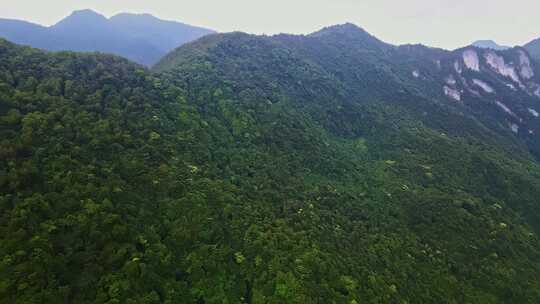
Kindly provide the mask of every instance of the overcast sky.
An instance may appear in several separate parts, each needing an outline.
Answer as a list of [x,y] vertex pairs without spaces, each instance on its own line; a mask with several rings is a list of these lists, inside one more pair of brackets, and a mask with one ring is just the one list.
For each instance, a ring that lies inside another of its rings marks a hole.
[[349,22],[355,23],[381,39],[394,44],[411,43],[422,43],[427,45],[448,48],[455,48],[466,45],[477,39],[492,39],[501,44],[513,45],[522,44],[540,36],[540,0],[337,0],[164,0],[0,0],[0,17],[26,20],[45,25],[50,25],[69,14],[72,10],[91,8],[109,17],[120,12],[150,13],[158,17],[211,28],[221,32],[237,30],[258,34],[291,33],[310,33],[324,26]]

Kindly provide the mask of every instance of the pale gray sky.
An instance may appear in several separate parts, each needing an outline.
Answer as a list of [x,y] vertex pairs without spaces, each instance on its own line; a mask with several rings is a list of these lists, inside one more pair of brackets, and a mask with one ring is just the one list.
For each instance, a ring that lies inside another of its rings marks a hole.
[[22,19],[49,26],[69,14],[73,10],[90,8],[108,16],[121,12],[150,13],[158,17],[211,28],[221,32],[237,30],[258,34],[291,33],[310,33],[324,26],[347,22],[355,23],[381,39],[391,43],[418,43],[447,48],[454,48],[466,45],[477,39],[495,39],[498,43],[511,45],[522,44],[540,36],[540,0],[337,0],[165,0],[0,0],[0,17],[5,18]]

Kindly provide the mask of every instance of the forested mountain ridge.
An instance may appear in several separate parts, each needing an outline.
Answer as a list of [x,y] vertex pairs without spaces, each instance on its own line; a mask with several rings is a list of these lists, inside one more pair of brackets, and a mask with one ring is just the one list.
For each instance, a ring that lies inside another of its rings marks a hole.
[[491,303],[537,303],[540,298],[540,205],[540,168],[526,145],[505,126],[496,127],[497,118],[475,115],[474,109],[445,95],[443,73],[437,73],[434,61],[448,53],[417,46],[400,48],[388,45],[351,25],[329,28],[310,36],[259,37],[240,33],[206,36],[169,54],[151,71],[118,57],[96,54],[48,53],[0,41],[0,302],[19,303]]
[[162,20],[148,14],[134,14],[122,13],[108,18],[91,10],[80,10],[73,13],[52,26],[48,27],[17,20],[0,19],[0,37],[21,44],[52,51],[60,51],[65,50],[91,52],[96,51],[120,55],[134,61],[148,66],[155,63],[171,50],[185,43],[215,32],[214,31],[177,22]]
[[[346,24],[327,28],[308,36],[282,35],[267,37],[250,36],[241,33],[213,35],[176,50],[165,57],[154,67],[154,71],[164,71],[184,62],[189,65],[195,58],[206,58],[210,49],[215,52],[210,56],[225,56],[223,48],[248,48],[237,40],[254,47],[265,47],[283,52],[317,71],[307,76],[326,80],[326,84],[319,83],[312,86],[314,96],[340,94],[358,102],[372,101],[382,99],[399,99],[415,108],[426,117],[420,119],[429,124],[437,123],[447,132],[457,120],[440,117],[440,107],[449,108],[474,120],[490,132],[514,142],[518,141],[527,146],[536,157],[540,159],[540,107],[540,68],[529,56],[523,47],[500,51],[471,47],[450,51],[417,45],[394,46],[381,41],[355,25]],[[245,86],[251,76],[235,69],[236,65],[249,71],[247,66],[261,60],[256,58],[245,65],[246,59],[252,55],[246,49],[234,64],[221,69],[229,77],[237,79],[238,85]],[[455,125],[454,132],[478,132],[478,128]],[[291,72],[284,71],[262,85],[284,81],[280,76]],[[265,73],[268,69],[261,68],[257,77],[269,77]],[[276,64],[283,64],[279,59],[273,58]],[[231,40],[236,41],[234,47],[229,44]],[[272,64],[268,59],[261,64]],[[228,57],[219,64],[228,63]],[[436,105],[433,111],[429,111],[430,106]],[[234,50],[235,55],[241,54],[239,50]],[[326,91],[332,86],[332,92]]]

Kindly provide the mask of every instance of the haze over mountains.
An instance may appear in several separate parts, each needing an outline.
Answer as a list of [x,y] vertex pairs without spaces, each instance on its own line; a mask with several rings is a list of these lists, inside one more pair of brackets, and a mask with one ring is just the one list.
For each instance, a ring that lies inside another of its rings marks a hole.
[[[174,49],[149,69],[110,54],[42,51],[0,40],[0,302],[13,303],[329,303],[346,304],[369,303],[540,303],[540,66],[525,47],[497,50],[472,46],[451,51],[418,45],[395,46],[384,42],[352,23],[327,27],[309,35],[257,36],[239,32],[208,35]],[[99,29],[99,16],[89,15],[88,23]],[[78,23],[62,22],[58,30],[76,28]]]
[[487,48],[497,50],[505,50],[510,48],[512,47],[507,46],[503,46],[496,43],[495,41],[491,40],[479,40],[474,42],[470,45],[475,46],[481,48]]
[[80,10],[73,13],[53,26],[46,27],[19,20],[0,19],[0,36],[16,43],[52,51],[68,50],[75,51],[96,51],[115,54],[145,65],[152,65],[167,53],[178,46],[214,32],[214,31],[177,22],[161,20],[148,14],[132,14],[124,13],[113,16],[109,19],[91,10]]
[[[149,14],[141,14],[121,13],[108,18],[90,9],[76,11],[53,26],[47,27],[21,20],[7,19],[0,19],[0,37],[16,43],[52,51],[70,50],[75,51],[97,51],[119,55],[144,65],[150,66],[156,63],[169,52],[175,48],[209,34],[217,33],[213,30],[189,25],[178,22],[162,20]],[[512,47],[497,44],[494,40],[477,40],[470,45],[477,47],[498,50],[504,50]],[[524,46],[534,58],[540,60],[540,39],[534,40]]]

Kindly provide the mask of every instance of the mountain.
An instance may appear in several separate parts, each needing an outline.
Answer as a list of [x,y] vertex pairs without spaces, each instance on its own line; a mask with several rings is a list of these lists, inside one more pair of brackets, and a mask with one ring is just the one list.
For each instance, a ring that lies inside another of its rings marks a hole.
[[516,135],[514,131],[523,106],[535,100],[536,67],[521,47],[502,52],[471,47],[451,52],[419,45],[395,46],[383,42],[355,25],[332,26],[310,35],[258,36],[236,33],[209,35],[175,49],[150,70],[113,55],[68,53],[48,53],[0,40],[0,278],[0,302],[13,303],[399,303],[537,303],[540,299],[540,204],[540,166],[533,154],[535,137],[525,137],[531,121],[524,119]]
[[197,39],[201,37],[216,32],[206,29],[183,24],[178,22],[161,20],[149,14],[135,14],[121,13],[110,18],[110,23],[120,31],[134,38],[146,41],[159,48],[162,53],[167,53],[177,47],[186,43]]
[[140,15],[123,13],[114,16],[109,19],[91,10],[74,11],[72,14],[51,27],[45,27],[21,21],[14,20],[0,19],[0,36],[16,43],[27,45],[47,50],[56,51],[66,50],[90,52],[95,51],[119,55],[145,65],[152,65],[171,50],[185,43],[196,39],[213,32],[213,31],[176,22],[162,20],[147,14]]
[[474,42],[470,45],[480,48],[481,48],[497,50],[504,50],[512,48],[508,46],[503,46],[496,43],[495,41],[491,40],[479,40]]
[[540,38],[538,38],[526,44],[524,47],[531,55],[535,60],[540,62]]
[[47,28],[40,25],[35,24],[28,22],[16,20],[0,19],[0,36],[12,41],[17,41],[18,43],[27,45],[34,44],[40,46],[45,44],[47,40],[46,36]]
[[519,47],[503,51],[468,47],[451,52],[439,51],[439,56],[431,56],[429,60],[425,61],[426,57],[423,53],[413,54],[426,65],[422,68],[417,69],[418,81],[425,84],[430,88],[439,88],[451,100],[468,109],[472,115],[490,129],[499,134],[509,131],[513,132],[516,138],[528,146],[531,153],[540,159],[539,132],[540,121],[538,117],[540,96],[540,68],[529,55],[525,49]]
[[[540,112],[538,104],[540,100],[540,67],[533,62],[525,49],[517,48],[501,51],[471,47],[450,51],[417,45],[394,46],[385,43],[370,35],[362,29],[350,24],[332,27],[307,36],[280,35],[260,40],[266,43],[280,45],[300,58],[316,64],[322,71],[330,74],[320,79],[330,78],[329,83],[340,85],[340,94],[346,94],[350,99],[394,98],[398,96],[409,101],[417,98],[405,95],[411,93],[442,104],[446,107],[453,107],[480,122],[484,128],[528,146],[530,152],[540,159],[540,120],[536,114]],[[175,66],[180,62],[190,62],[205,53],[215,43],[223,44],[222,39],[228,40],[229,35],[207,37],[177,50],[165,57],[153,68],[157,71],[163,71]],[[237,82],[242,86],[249,77],[259,78],[264,76],[248,75],[242,76],[241,72],[228,67],[226,71],[235,71],[229,77],[242,79]],[[445,120],[445,129],[454,122]],[[318,94],[328,94],[321,89]],[[282,81],[278,79],[266,82]]]

